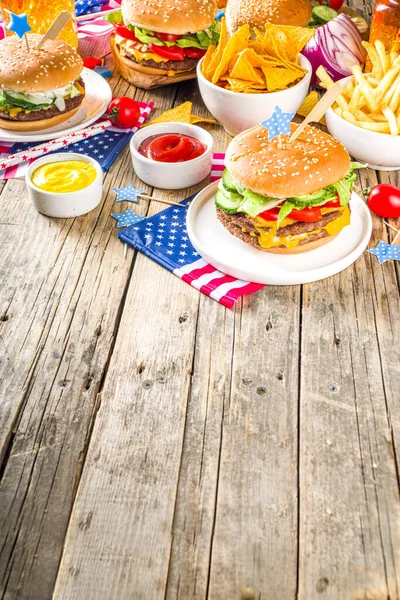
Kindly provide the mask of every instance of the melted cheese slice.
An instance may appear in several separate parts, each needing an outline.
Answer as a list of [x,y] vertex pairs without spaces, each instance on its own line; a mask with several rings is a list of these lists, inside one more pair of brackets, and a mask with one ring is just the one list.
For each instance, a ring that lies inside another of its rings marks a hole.
[[[250,235],[256,236],[260,245],[264,248],[269,248],[283,245],[290,250],[297,247],[301,240],[320,232],[323,228],[331,237],[340,232],[344,227],[350,224],[350,211],[347,206],[340,216],[326,225],[322,228],[306,233],[295,235],[290,235],[282,237],[276,235],[277,227],[277,221],[265,221],[259,218],[253,220],[259,236],[252,231]],[[284,219],[280,226],[281,228],[297,221],[290,219]],[[334,208],[332,209],[321,209],[323,215],[338,210]]]

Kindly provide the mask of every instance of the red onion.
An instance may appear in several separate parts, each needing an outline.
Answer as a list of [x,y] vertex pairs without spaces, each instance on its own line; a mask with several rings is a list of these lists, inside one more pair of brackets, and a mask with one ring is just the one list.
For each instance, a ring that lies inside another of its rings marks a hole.
[[316,29],[315,34],[307,44],[302,52],[310,62],[313,68],[313,72],[312,85],[319,86],[315,73],[318,67],[322,64],[335,82],[352,74],[351,67],[355,65],[365,65],[366,52],[362,45],[362,38],[358,29],[354,23],[346,14],[343,13],[332,20]]

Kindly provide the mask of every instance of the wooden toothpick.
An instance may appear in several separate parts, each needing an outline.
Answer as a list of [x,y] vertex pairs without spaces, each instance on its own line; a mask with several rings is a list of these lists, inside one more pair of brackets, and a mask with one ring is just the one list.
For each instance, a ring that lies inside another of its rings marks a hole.
[[42,38],[38,46],[39,50],[48,39],[55,40],[61,32],[67,23],[72,19],[72,15],[68,11],[64,10],[60,12],[60,13],[51,26],[47,32]]
[[159,202],[165,204],[173,206],[185,207],[185,206],[179,203],[167,200],[149,196],[150,195],[142,194],[138,194],[138,197],[146,200]]
[[393,244],[394,246],[395,242],[400,235],[400,230],[399,230],[389,223],[386,220],[382,219],[382,223],[386,224],[389,228],[396,232],[396,234],[394,238],[391,243],[392,246]]
[[24,37],[26,44],[28,53],[29,51],[30,53],[30,46],[29,48],[28,38],[26,34],[25,33]]
[[301,133],[310,122],[319,122],[322,117],[324,116],[327,111],[332,105],[343,90],[340,82],[338,82],[330,88],[324,95],[314,108],[304,120],[301,125],[297,128],[290,138],[289,143],[294,142]]

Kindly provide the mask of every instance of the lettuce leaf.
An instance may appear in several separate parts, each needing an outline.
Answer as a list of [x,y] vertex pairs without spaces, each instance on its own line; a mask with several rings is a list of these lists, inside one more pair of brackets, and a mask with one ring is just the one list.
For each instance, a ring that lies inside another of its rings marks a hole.
[[123,23],[122,10],[118,10],[118,11],[104,16],[103,18],[109,22],[112,23]]
[[291,201],[287,200],[283,205],[280,210],[278,217],[278,221],[277,225],[278,229],[281,223],[286,217],[295,207],[295,206]]
[[218,23],[214,21],[212,25],[207,30],[198,32],[195,34],[188,34],[183,36],[175,42],[171,42],[163,40],[155,36],[154,32],[143,28],[128,26],[129,29],[133,29],[137,38],[145,45],[154,44],[158,46],[168,46],[166,47],[177,46],[183,48],[194,47],[192,48],[206,49],[212,44],[217,45],[219,40],[219,32]]

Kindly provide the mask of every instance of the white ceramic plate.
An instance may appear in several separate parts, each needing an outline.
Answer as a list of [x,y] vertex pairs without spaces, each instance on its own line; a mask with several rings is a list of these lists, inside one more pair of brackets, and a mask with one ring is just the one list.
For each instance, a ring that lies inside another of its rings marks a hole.
[[187,214],[187,226],[189,238],[196,249],[205,260],[219,270],[231,276],[253,282],[272,285],[289,285],[307,283],[323,279],[338,273],[352,264],[363,252],[367,246],[372,232],[372,222],[369,210],[359,196],[353,193],[350,203],[351,209],[351,224],[343,229],[338,236],[329,243],[319,248],[296,255],[284,255],[262,252],[233,236],[223,226],[216,217],[214,196],[219,182],[214,182],[201,191],[193,200]]
[[85,83],[86,89],[86,95],[79,110],[68,120],[56,126],[38,131],[27,132],[7,130],[0,128],[0,141],[13,142],[34,142],[45,141],[79,131],[93,124],[106,110],[112,98],[112,91],[107,81],[100,75],[94,71],[84,68],[82,72],[82,77]]

